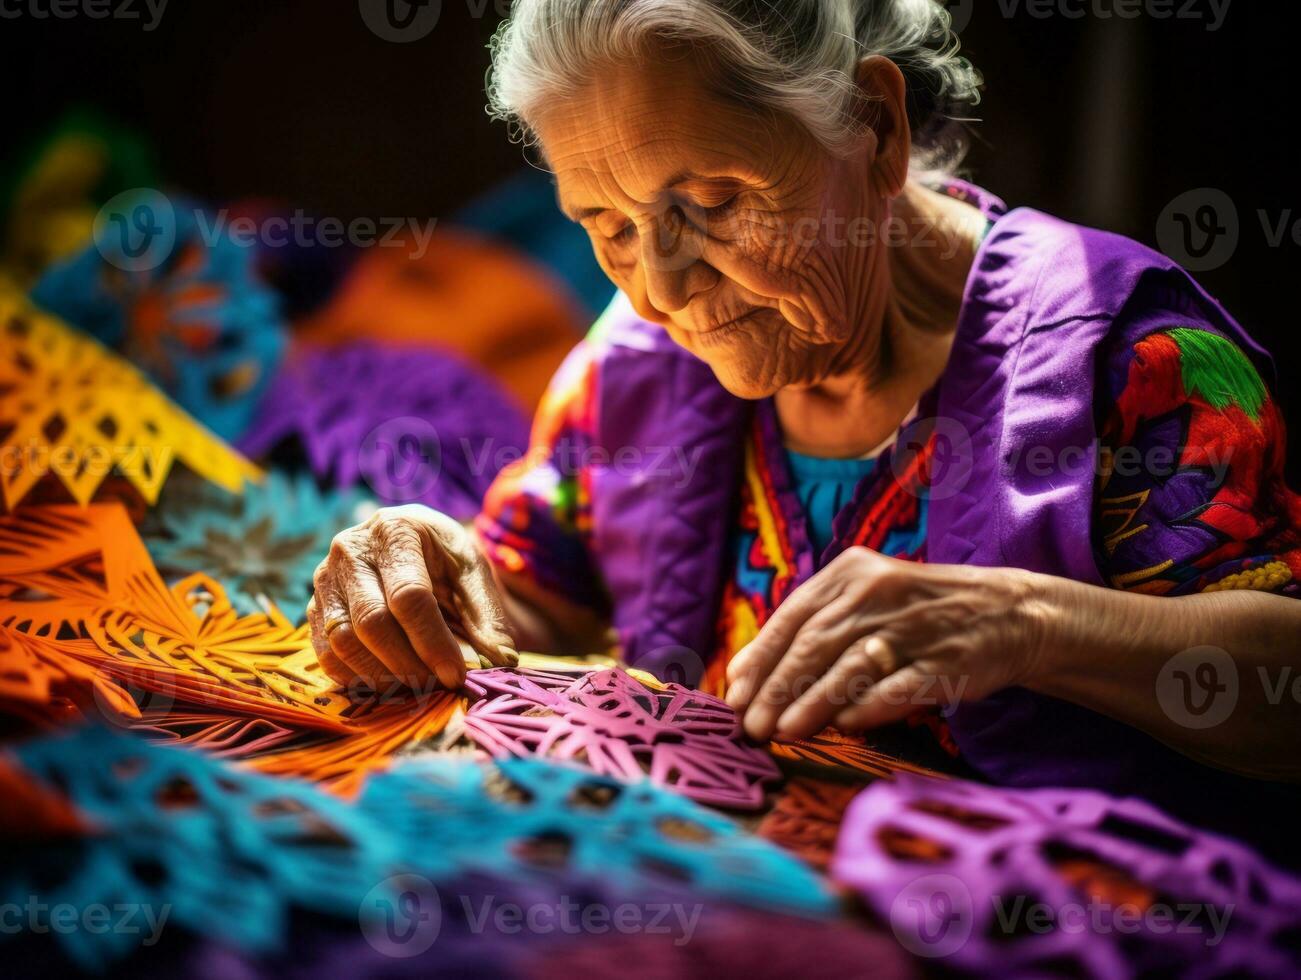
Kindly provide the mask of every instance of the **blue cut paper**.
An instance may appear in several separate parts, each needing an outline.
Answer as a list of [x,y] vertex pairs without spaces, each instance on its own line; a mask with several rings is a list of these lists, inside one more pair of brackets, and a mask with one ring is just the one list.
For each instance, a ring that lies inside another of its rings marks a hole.
[[[257,249],[234,238],[223,215],[204,211],[192,201],[145,191],[139,197],[157,227],[152,240],[158,254],[137,259],[131,251],[119,255],[112,235],[97,227],[96,241],[77,254],[49,268],[31,293],[36,303],[136,362],[180,405],[224,439],[234,440],[247,428],[288,343],[278,295],[263,282],[256,269]],[[130,201],[113,209],[130,210]]]
[[[66,795],[94,830],[88,837],[18,852],[0,874],[0,902],[22,905],[34,896],[47,906],[140,905],[167,916],[163,928],[179,928],[258,955],[283,949],[292,908],[315,912],[352,923],[386,904],[375,901],[376,889],[394,889],[393,875],[416,874],[442,887],[484,876],[525,889],[560,888],[611,897],[680,894],[812,916],[834,913],[835,900],[817,876],[801,862],[723,817],[647,782],[627,784],[542,760],[513,759],[483,766],[466,758],[417,758],[369,778],[356,805],[337,799],[304,782],[251,773],[197,751],[153,744],[134,736],[90,728],[18,744],[12,754],[32,777]],[[73,929],[54,936],[75,963],[90,969],[129,953],[144,936]],[[559,840],[569,844],[558,860],[538,863],[526,845]]]

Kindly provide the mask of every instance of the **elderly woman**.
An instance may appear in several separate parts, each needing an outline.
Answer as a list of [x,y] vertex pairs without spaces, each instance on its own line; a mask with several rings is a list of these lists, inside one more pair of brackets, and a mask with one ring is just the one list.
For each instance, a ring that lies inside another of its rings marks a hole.
[[979,75],[958,53],[947,12],[935,0],[518,0],[493,45],[492,109],[536,145],[555,177],[560,207],[583,227],[620,296],[556,376],[539,413],[529,454],[499,478],[473,531],[422,507],[395,508],[341,534],[317,576],[311,621],[322,666],[340,681],[460,684],[465,673],[456,635],[493,663],[509,663],[516,648],[571,652],[603,646],[613,625],[629,663],[725,692],[753,738],[872,728],[943,706],[945,741],[985,778],[1016,785],[1071,784],[1146,795],[1200,823],[1246,832],[1262,806],[1295,800],[1301,709],[1291,687],[1301,634],[1301,500],[1283,484],[1284,434],[1267,356],[1181,268],[1135,242],[1004,205],[982,190],[944,176],[961,155],[959,119],[977,99]]

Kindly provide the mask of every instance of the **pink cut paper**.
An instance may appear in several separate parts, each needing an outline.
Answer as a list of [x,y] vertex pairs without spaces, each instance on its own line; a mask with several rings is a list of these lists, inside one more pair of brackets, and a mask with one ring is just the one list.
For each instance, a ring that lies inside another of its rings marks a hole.
[[600,774],[633,781],[644,778],[704,804],[741,810],[758,810],[764,805],[765,785],[779,778],[778,767],[764,750],[745,741],[735,712],[721,699],[671,683],[662,690],[650,689],[623,670],[612,669],[580,675],[558,671],[496,669],[469,673],[466,687],[480,699],[472,705],[465,720],[466,734],[494,758],[534,756],[581,764]]

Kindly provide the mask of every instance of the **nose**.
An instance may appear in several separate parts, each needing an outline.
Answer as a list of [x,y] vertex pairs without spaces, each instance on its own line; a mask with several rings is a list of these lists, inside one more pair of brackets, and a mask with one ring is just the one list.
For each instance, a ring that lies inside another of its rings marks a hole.
[[648,218],[640,234],[641,260],[649,303],[660,313],[668,315],[684,310],[695,295],[709,288],[708,269],[702,260],[703,238],[680,206],[674,205]]

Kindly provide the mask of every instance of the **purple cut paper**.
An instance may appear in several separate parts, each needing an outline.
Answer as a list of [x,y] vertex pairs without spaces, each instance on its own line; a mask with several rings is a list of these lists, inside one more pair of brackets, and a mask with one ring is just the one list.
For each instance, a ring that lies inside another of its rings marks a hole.
[[902,773],[894,782],[876,782],[854,800],[842,823],[831,871],[834,879],[857,890],[907,949],[942,966],[1002,977],[1056,974],[1098,977],[1125,977],[1156,972],[1178,976],[1297,975],[1301,970],[1295,938],[1301,928],[1301,881],[1275,869],[1243,845],[1175,821],[1144,802],[1083,790],[1007,790],[956,780],[934,780]]
[[579,675],[556,671],[498,669],[469,672],[466,687],[480,698],[465,717],[465,732],[480,747],[496,758],[537,756],[581,764],[600,774],[628,780],[644,778],[704,804],[755,811],[763,806],[766,784],[779,778],[779,769],[765,750],[746,742],[734,711],[721,699],[671,683],[661,691],[648,687],[623,670],[613,669]]
[[239,448],[251,457],[262,457],[290,439],[299,441],[313,472],[343,490],[364,483],[387,504],[423,503],[463,521],[477,515],[483,496],[499,469],[528,450],[528,423],[522,411],[488,373],[448,353],[430,349],[359,343],[337,348],[300,347],[284,362]]

